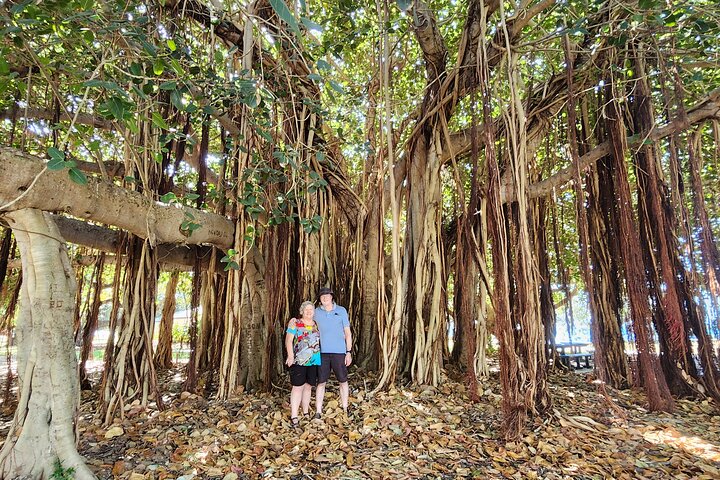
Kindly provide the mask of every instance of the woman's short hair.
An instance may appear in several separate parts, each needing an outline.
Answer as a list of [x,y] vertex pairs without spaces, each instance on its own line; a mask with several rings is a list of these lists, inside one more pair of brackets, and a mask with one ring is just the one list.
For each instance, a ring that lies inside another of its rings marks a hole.
[[312,306],[314,309],[314,305],[313,302],[309,301],[304,301],[301,305],[299,309],[299,312],[302,317],[304,311],[307,306]]

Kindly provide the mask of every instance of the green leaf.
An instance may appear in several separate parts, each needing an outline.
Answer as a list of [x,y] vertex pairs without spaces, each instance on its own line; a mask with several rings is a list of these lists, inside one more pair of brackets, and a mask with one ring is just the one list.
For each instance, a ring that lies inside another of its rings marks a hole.
[[325,71],[331,71],[332,69],[331,65],[327,62],[320,58],[317,62],[317,66],[318,70]]
[[256,95],[250,95],[242,99],[242,103],[246,104],[248,107],[253,108],[253,109],[257,107],[259,103],[258,98]]
[[166,122],[158,112],[154,112],[152,115],[152,121],[154,125],[161,129],[168,130],[169,128],[168,124]]
[[17,15],[23,11],[29,4],[34,3],[33,0],[26,0],[24,1],[14,5],[10,10],[10,11],[13,15]]
[[238,270],[240,269],[239,264],[235,261],[229,261],[224,268],[224,271],[234,270]]
[[165,66],[163,61],[160,59],[156,59],[156,60],[153,65],[153,71],[155,75],[161,75],[164,71]]
[[131,73],[136,76],[142,76],[142,68],[140,64],[136,62],[135,62],[131,64],[130,69]]
[[333,80],[331,80],[330,79],[329,84],[333,89],[339,93],[343,94],[346,92],[345,91],[341,84]]
[[55,159],[61,161],[65,161],[65,152],[61,151],[55,147],[49,147],[48,150],[48,155],[52,158],[50,159]]
[[317,83],[322,82],[323,78],[318,74],[314,73],[310,73],[309,75],[308,73],[308,78],[309,78]]
[[85,87],[104,87],[106,83],[105,81],[97,79],[94,79],[86,81],[81,84]]
[[164,203],[172,203],[177,200],[177,196],[172,192],[168,192],[160,197],[160,201]]
[[5,58],[4,59],[4,55],[0,54],[0,75],[6,75],[10,73],[10,69],[8,64]]
[[127,113],[127,104],[121,98],[117,97],[111,97],[105,102],[101,105],[110,115],[112,117],[118,120],[124,119]]
[[251,242],[254,239],[256,232],[255,228],[251,225],[247,225],[245,230],[244,237],[247,241]]
[[160,84],[159,88],[162,90],[167,90],[172,91],[177,89],[177,82],[175,81],[167,81]]
[[190,200],[196,200],[201,197],[199,196],[201,195],[193,193],[189,193],[185,195],[185,199]]
[[258,133],[261,137],[267,141],[272,143],[273,139],[270,133],[265,130],[260,128],[256,128],[256,133]]
[[280,18],[287,23],[290,28],[298,35],[300,34],[299,26],[297,20],[289,9],[286,3],[282,0],[270,0],[270,4]]
[[[185,107],[182,102],[182,94],[177,90],[172,90],[170,96],[170,100],[173,105],[179,110],[183,110]],[[168,83],[175,83],[173,82],[165,82]],[[161,87],[159,88],[162,88],[162,84]]]
[[177,48],[175,41],[172,39],[168,39],[167,42],[166,42],[169,49],[174,52]]
[[128,118],[125,123],[125,124],[130,131],[135,134],[138,134],[140,130],[138,124],[136,120],[132,118]]
[[75,167],[69,168],[69,176],[72,181],[78,184],[83,185],[87,185],[88,180],[85,174],[81,171]]
[[66,166],[65,157],[65,153],[54,147],[49,147],[48,152],[50,159],[48,162],[47,167],[49,170],[56,171],[64,169]]

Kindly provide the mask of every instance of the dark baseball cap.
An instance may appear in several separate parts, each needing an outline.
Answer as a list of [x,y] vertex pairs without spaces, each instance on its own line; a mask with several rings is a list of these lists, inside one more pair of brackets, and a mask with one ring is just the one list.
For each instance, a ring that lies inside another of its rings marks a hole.
[[318,295],[320,297],[324,295],[329,294],[333,296],[334,299],[334,293],[331,288],[327,287],[321,287]]

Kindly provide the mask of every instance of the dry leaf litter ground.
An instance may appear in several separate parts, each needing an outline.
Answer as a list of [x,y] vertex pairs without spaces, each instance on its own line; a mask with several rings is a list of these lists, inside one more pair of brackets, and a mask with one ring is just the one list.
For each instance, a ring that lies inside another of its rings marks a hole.
[[[351,377],[353,411],[348,419],[338,407],[335,383],[330,382],[326,412],[322,420],[303,420],[299,429],[293,430],[289,423],[287,391],[280,388],[269,394],[242,394],[226,402],[183,392],[168,395],[168,408],[161,412],[127,405],[124,418],[105,428],[94,416],[95,394],[84,391],[79,424],[80,450],[100,479],[240,479],[263,478],[311,479],[402,478],[435,479],[470,478],[493,479],[720,479],[720,417],[716,408],[708,402],[679,400],[676,414],[647,413],[641,392],[601,390],[586,375],[567,373],[551,377],[554,411],[547,420],[533,422],[525,435],[514,442],[506,442],[498,435],[501,421],[499,387],[496,378],[484,381],[481,403],[471,405],[462,385],[449,380],[440,387],[398,387],[370,398],[366,391],[372,384],[356,374]],[[164,380],[167,392],[178,388],[180,375],[167,374]],[[2,407],[2,432],[4,438],[12,412],[11,405]]]

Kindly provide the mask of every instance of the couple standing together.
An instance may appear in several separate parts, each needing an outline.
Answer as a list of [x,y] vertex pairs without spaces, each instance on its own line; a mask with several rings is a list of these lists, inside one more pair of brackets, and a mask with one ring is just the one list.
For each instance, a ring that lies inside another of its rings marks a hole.
[[324,287],[319,290],[320,307],[315,308],[313,303],[309,301],[303,302],[300,308],[300,318],[291,318],[286,331],[285,343],[287,354],[286,365],[290,366],[290,376],[292,387],[290,399],[292,427],[299,426],[298,412],[301,405],[304,415],[308,415],[311,397],[312,386],[316,386],[316,413],[314,418],[321,418],[326,384],[332,369],[339,383],[340,398],[343,409],[348,412],[349,387],[347,377],[348,371],[347,367],[352,363],[352,340],[348,314],[345,308],[334,303],[334,292],[330,288]]

